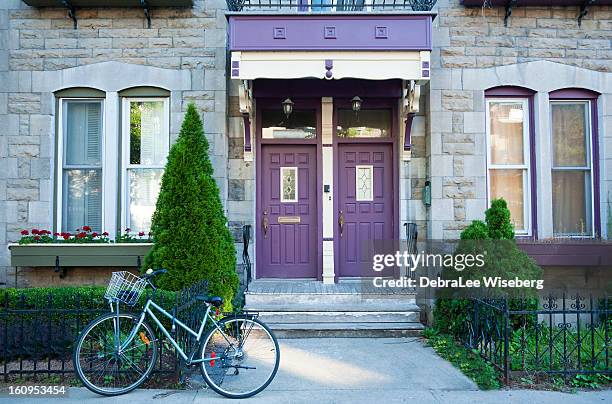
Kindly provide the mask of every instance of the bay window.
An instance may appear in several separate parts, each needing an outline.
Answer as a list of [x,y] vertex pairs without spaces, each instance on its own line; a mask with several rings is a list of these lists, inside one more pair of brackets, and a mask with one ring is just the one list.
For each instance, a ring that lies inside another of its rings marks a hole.
[[585,100],[575,100],[559,101],[555,100],[550,103],[552,159],[552,205],[553,235],[557,237],[592,237],[594,233],[593,222],[593,204],[592,143],[592,126],[590,118],[591,101]]
[[63,232],[71,232],[86,225],[99,232],[103,229],[102,216],[102,184],[103,166],[102,162],[103,118],[103,100],[97,99],[61,99],[59,104],[60,118],[58,127],[60,132],[58,139],[58,186],[56,192],[58,196],[58,229]]
[[505,199],[511,214],[511,220],[518,235],[531,235],[530,151],[529,130],[529,104],[527,98],[488,98],[486,103],[487,159],[487,170],[488,198],[489,202],[494,199],[501,198]]
[[169,129],[169,110],[167,98],[124,98],[123,103],[123,170],[122,170],[124,189],[122,200],[123,222],[123,227],[128,228],[134,233],[143,232],[147,233],[150,229],[152,216],[154,212],[170,142]]

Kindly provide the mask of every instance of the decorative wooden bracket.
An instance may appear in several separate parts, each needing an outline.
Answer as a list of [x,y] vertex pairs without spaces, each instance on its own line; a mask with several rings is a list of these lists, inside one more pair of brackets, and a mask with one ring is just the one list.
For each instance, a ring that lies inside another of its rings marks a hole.
[[70,2],[69,0],[61,0],[63,6],[67,8],[68,10],[68,15],[73,21],[73,29],[77,29],[77,23],[76,12],[74,7]]
[[512,15],[512,10],[517,4],[517,0],[509,0],[505,7],[504,24],[505,27],[509,26],[508,25],[508,21],[509,17]]
[[148,4],[146,0],[140,0],[141,7],[143,8],[145,17],[147,20],[147,28],[150,29],[151,27],[151,18],[150,9]]
[[404,143],[402,153],[403,160],[406,161],[410,160],[411,156],[411,134],[412,124],[415,114],[419,111],[420,91],[420,86],[415,83],[412,79],[410,82],[404,81],[402,103],[402,114],[405,120],[404,135]]
[[247,80],[243,80],[239,87],[239,106],[243,119],[244,141],[244,161],[253,161],[252,135],[251,122],[251,115],[253,111],[252,90],[252,83]]
[[63,279],[65,277],[66,273],[66,268],[60,266],[60,261],[59,256],[56,256],[55,259],[55,267],[54,272],[59,273],[59,274],[60,279]]
[[580,7],[580,9],[579,14],[577,18],[578,26],[581,27],[581,23],[583,18],[588,14],[588,8],[594,4],[598,0],[585,0]]

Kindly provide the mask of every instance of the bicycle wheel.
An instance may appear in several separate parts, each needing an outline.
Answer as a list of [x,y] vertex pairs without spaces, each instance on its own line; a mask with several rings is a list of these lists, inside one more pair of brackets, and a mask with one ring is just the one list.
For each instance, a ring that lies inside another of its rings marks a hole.
[[276,375],[280,359],[280,353],[278,343],[272,331],[264,324],[258,320],[243,316],[233,316],[219,321],[219,329],[215,327],[208,331],[200,347],[199,357],[206,360],[199,365],[204,379],[211,389],[226,397],[233,398],[245,398],[253,396],[266,388]]
[[[83,331],[77,341],[73,357],[76,374],[85,386],[92,391],[101,395],[112,396],[126,393],[136,388],[143,383],[152,371],[158,355],[157,340],[152,328],[144,321],[137,331],[136,335],[126,348],[120,352],[115,348],[115,332],[116,314],[109,313],[92,321]],[[119,315],[119,343],[124,343],[134,326],[138,323],[139,317],[128,313]]]

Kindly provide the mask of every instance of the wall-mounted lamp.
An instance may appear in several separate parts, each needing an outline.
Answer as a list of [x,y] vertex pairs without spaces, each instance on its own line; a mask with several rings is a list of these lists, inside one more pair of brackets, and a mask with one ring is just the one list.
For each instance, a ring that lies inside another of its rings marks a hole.
[[362,104],[363,100],[360,97],[356,96],[352,98],[351,102],[352,106],[352,110],[355,112],[359,112],[362,106]]
[[293,110],[294,103],[289,97],[282,102],[282,108],[284,113],[287,118],[289,117]]

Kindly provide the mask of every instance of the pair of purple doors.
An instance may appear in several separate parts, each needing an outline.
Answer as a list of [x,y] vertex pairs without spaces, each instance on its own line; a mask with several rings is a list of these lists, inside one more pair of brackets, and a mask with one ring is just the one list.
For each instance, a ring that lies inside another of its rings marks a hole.
[[[257,278],[320,278],[322,272],[320,261],[321,240],[318,225],[322,222],[321,199],[324,184],[317,169],[318,146],[313,144],[301,145],[295,143],[290,145],[262,144],[261,149],[261,174],[258,210],[259,229],[257,267]],[[370,240],[389,240],[393,238],[393,184],[392,143],[336,143],[337,151],[334,158],[336,211],[334,215],[334,251],[336,276],[345,277],[372,276],[366,269],[370,266],[371,254],[365,247]]]

